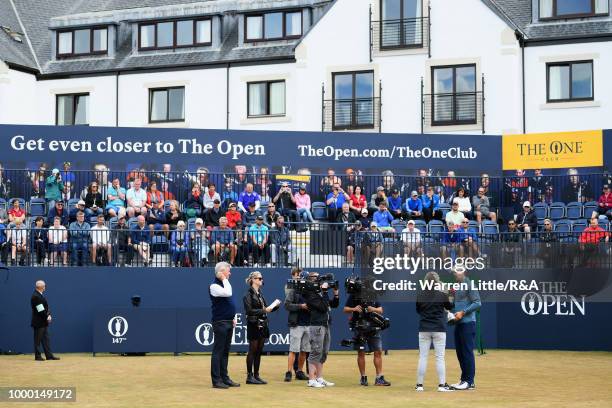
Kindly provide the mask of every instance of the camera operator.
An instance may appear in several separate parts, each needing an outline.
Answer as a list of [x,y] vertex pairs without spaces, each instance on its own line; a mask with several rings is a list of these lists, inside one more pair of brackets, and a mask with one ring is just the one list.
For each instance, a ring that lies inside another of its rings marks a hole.
[[[333,289],[334,296],[331,301],[328,296],[329,282],[323,282],[320,286],[320,290],[312,291],[306,291],[304,294],[307,306],[310,311],[310,325],[309,329],[310,343],[311,350],[308,358],[309,368],[309,376],[308,387],[319,388],[333,386],[334,383],[326,381],[323,377],[323,365],[326,361],[330,346],[330,332],[329,328],[331,321],[330,308],[337,308],[339,304],[339,294],[337,286]],[[317,272],[309,272],[309,280],[312,282],[317,282],[319,275]]]
[[[289,313],[288,320],[290,339],[290,343],[288,359],[288,368],[285,374],[284,382],[290,382],[292,378],[292,372],[297,354],[297,369],[295,372],[295,378],[299,380],[309,380],[303,370],[307,355],[310,351],[309,329],[310,321],[310,314],[303,296],[294,289],[287,285],[285,289],[285,308]],[[292,269],[291,274],[291,278],[295,281],[299,280],[302,270],[297,267]]]
[[[359,337],[353,342],[354,349],[358,352],[357,359],[358,366],[361,376],[360,381],[360,385],[365,386],[369,386],[365,368],[365,346],[367,345],[370,352],[373,352],[373,360],[376,372],[375,386],[388,386],[392,385],[384,378],[382,366],[382,341],[380,331],[376,330],[358,333]],[[361,297],[361,292],[349,294],[343,309],[344,313],[353,313],[349,321],[352,328],[355,323],[364,318],[366,314],[371,313],[383,314],[383,308],[378,301],[364,301]]]

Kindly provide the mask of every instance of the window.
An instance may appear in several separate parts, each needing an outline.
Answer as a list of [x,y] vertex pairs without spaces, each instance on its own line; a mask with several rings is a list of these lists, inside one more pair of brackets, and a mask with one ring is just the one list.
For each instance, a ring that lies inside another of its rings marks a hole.
[[416,46],[422,46],[423,38],[422,0],[381,0],[381,18],[380,41],[382,48],[392,48]]
[[600,16],[609,14],[609,7],[608,0],[539,0],[539,14],[541,19],[571,18],[582,17]]
[[205,46],[211,45],[212,41],[212,24],[209,18],[193,20],[193,19],[170,21],[163,21],[151,23],[142,23],[139,27],[139,50],[168,49],[184,47]]
[[149,102],[149,123],[165,122],[184,121],[184,87],[175,87],[171,88],[164,88],[150,89]]
[[56,95],[56,125],[88,125],[88,104],[89,94],[65,94],[65,95]]
[[99,27],[57,32],[57,57],[67,57],[98,54],[106,54],[108,49],[108,31],[107,27]]
[[248,88],[248,117],[267,116],[281,116],[285,115],[285,81],[267,81],[265,82],[255,82],[247,84]]
[[274,40],[299,38],[302,34],[302,20],[303,22],[302,10],[294,11],[274,12],[245,16],[245,42],[251,41]]
[[579,101],[589,100],[593,100],[594,96],[593,85],[593,61],[579,61],[577,62],[553,63],[547,65],[547,102],[554,102]]
[[337,73],[333,75],[333,129],[339,129],[373,128],[374,124],[374,75],[373,71],[364,71],[360,72],[355,72]]
[[476,77],[476,67],[473,63],[472,65],[464,65],[440,67],[432,67],[432,125],[474,124],[477,120],[477,100]]

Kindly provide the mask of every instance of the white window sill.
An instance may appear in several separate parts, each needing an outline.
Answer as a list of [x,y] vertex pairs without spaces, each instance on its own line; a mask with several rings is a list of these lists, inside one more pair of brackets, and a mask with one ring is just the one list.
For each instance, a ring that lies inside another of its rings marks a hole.
[[423,131],[425,133],[439,133],[452,132],[475,131],[482,132],[482,124],[478,123],[477,124],[459,125],[437,126],[429,126],[425,125]]
[[178,121],[174,122],[168,122],[148,123],[144,126],[146,127],[159,128],[187,128],[189,127],[189,123],[184,121],[183,122]]
[[278,116],[271,116],[249,117],[245,118],[240,121],[241,126],[242,125],[265,124],[280,123],[286,123],[291,122],[291,117],[285,115],[281,116]]
[[586,108],[596,107],[600,107],[601,105],[600,101],[578,101],[576,102],[566,102],[548,103],[540,105],[540,110],[563,109]]

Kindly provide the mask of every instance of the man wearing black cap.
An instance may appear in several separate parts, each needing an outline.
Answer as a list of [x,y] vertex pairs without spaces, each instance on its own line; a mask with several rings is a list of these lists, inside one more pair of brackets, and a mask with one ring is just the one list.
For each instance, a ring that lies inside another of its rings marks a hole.
[[56,216],[61,218],[61,225],[67,226],[69,223],[69,216],[68,212],[65,208],[65,204],[63,200],[57,200],[52,208],[50,208],[48,213],[47,220],[47,225],[53,225],[54,219]]
[[219,199],[214,199],[213,203],[213,207],[208,210],[205,215],[205,225],[210,228],[219,227],[219,219],[225,216],[225,211],[221,207],[221,203]]

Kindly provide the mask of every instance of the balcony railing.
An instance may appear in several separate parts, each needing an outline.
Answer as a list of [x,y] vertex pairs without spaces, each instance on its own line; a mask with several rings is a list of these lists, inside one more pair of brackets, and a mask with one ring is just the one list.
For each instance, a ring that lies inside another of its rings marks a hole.
[[353,99],[341,99],[323,100],[323,107],[324,113],[323,120],[323,131],[345,130],[356,129],[365,129],[380,130],[380,98],[357,98]]
[[414,18],[376,21],[371,21],[371,39],[372,47],[374,52],[389,50],[409,48],[418,48],[429,49],[430,44],[429,23],[429,18],[424,17]]

